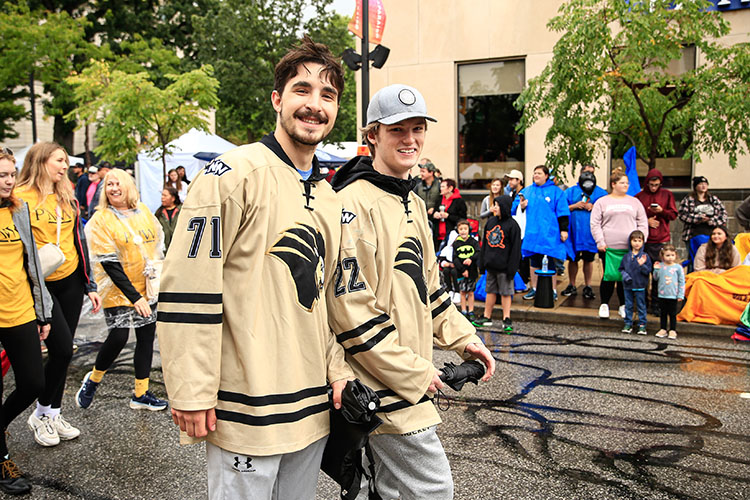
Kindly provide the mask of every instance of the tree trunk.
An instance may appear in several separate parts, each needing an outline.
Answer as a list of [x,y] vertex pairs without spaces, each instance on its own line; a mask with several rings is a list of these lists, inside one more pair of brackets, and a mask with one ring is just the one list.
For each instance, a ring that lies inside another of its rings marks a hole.
[[84,176],[88,171],[88,170],[91,165],[91,156],[89,132],[89,124],[86,124],[84,130],[84,145],[85,149],[84,156],[84,163],[85,169]]

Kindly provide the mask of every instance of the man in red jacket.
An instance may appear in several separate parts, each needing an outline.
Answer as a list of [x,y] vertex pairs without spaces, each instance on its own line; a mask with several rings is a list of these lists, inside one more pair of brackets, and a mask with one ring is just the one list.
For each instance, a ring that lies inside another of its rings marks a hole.
[[[661,261],[660,252],[664,244],[670,242],[671,238],[670,229],[670,222],[678,217],[673,193],[669,190],[662,187],[663,181],[663,174],[655,167],[648,172],[643,189],[635,197],[640,200],[644,207],[648,218],[649,233],[644,248],[645,253],[651,258],[652,262]],[[657,308],[658,304],[656,283],[652,282],[651,297],[652,313],[658,314]]]

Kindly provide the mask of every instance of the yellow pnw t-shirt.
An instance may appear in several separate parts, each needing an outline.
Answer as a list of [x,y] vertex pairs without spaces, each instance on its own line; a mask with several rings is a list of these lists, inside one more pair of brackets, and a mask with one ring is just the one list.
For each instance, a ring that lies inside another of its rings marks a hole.
[[[36,191],[25,187],[16,189],[15,194],[29,204],[31,223],[36,244],[39,249],[48,243],[57,243],[57,217],[56,213],[57,199],[55,194],[49,194],[40,205]],[[46,281],[57,281],[69,276],[77,269],[79,262],[78,254],[75,247],[75,216],[72,206],[65,211],[61,205],[60,210],[61,223],[60,242],[59,246],[65,257],[65,261],[62,265],[46,278]]]
[[27,274],[24,265],[24,254],[23,245],[18,232],[13,222],[10,207],[0,208],[0,268],[0,328],[9,328],[27,323],[36,319],[33,300]]

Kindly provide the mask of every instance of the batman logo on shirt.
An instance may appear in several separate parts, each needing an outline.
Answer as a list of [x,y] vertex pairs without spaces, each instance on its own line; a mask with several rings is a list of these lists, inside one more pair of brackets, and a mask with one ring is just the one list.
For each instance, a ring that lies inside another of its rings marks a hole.
[[398,247],[397,255],[395,261],[395,269],[404,273],[412,279],[418,292],[420,300],[423,304],[427,305],[427,286],[424,278],[423,267],[423,248],[421,243],[416,237],[410,237]]
[[474,247],[470,244],[458,245],[458,240],[454,245],[455,255],[461,260],[469,259],[473,257],[475,253]]
[[294,281],[297,293],[298,303],[310,312],[319,298],[323,289],[325,269],[324,259],[325,255],[325,242],[319,231],[312,227],[304,224],[299,225],[286,229],[267,253],[276,257],[286,264]]

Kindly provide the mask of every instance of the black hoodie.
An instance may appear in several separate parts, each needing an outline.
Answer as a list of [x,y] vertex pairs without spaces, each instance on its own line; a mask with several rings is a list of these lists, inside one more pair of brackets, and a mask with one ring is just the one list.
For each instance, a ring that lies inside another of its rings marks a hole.
[[413,189],[417,182],[416,178],[401,179],[379,173],[372,166],[372,158],[364,156],[357,156],[350,160],[336,172],[331,182],[334,191],[338,192],[348,185],[359,179],[365,179],[371,183],[387,192],[401,197],[405,213],[407,216],[407,222],[412,222],[411,217],[412,210],[408,205],[412,202],[408,198],[409,194]]
[[505,272],[509,279],[513,279],[519,267],[521,256],[521,230],[517,223],[511,216],[511,209],[512,199],[506,195],[500,195],[493,200],[500,205],[500,217],[491,215],[484,228],[480,253],[479,266],[481,271]]

